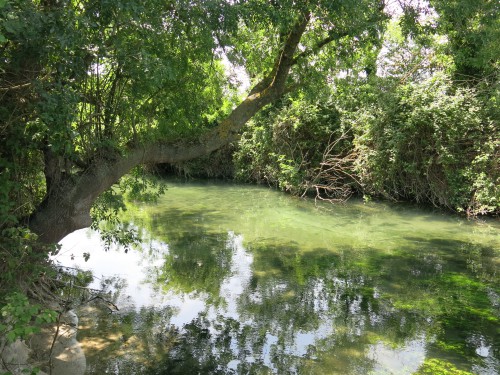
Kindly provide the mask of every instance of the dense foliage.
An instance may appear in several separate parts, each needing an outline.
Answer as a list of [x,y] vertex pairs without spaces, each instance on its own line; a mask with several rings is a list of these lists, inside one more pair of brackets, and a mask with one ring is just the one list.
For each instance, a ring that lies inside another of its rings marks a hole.
[[[190,159],[220,147],[260,108],[299,86],[314,84],[330,71],[330,66],[352,59],[351,52],[376,46],[386,17],[378,0],[370,0],[340,3],[318,0],[299,5],[294,2],[226,1],[150,1],[146,3],[137,0],[111,1],[42,1],[10,0],[0,2],[0,28],[2,56],[0,63],[2,109],[0,115],[0,164],[2,173],[0,192],[0,222],[2,228],[20,224],[46,236],[42,223],[53,217],[57,205],[70,212],[65,222],[80,221],[71,229],[88,224],[87,215],[93,202],[125,173],[140,163]],[[242,67],[250,77],[252,88],[248,101],[241,103],[237,79],[227,73],[228,64]],[[62,232],[43,239],[47,242],[60,239]],[[95,182],[93,190],[88,181]]]
[[302,98],[298,98],[262,112],[257,116],[241,139],[235,158],[237,178],[269,184],[294,194],[302,195],[312,190],[317,191],[320,197],[326,196],[335,199],[343,199],[352,192],[345,186],[356,183],[351,175],[353,158],[349,158],[352,142],[352,133],[340,123],[340,114],[332,102],[312,101]]
[[450,208],[459,211],[465,210],[470,216],[498,211],[500,207],[499,173],[498,162],[500,154],[499,141],[500,133],[495,120],[489,117],[478,95],[472,89],[454,88],[447,75],[437,74],[421,82],[399,85],[393,92],[382,94],[372,106],[361,108],[352,122],[358,134],[354,142],[358,155],[356,170],[367,192],[399,199],[413,200]]
[[303,95],[290,96],[253,119],[242,138],[235,156],[236,176],[241,179],[268,183],[295,194],[314,193],[319,199],[344,198],[355,192],[367,197],[381,197],[398,200],[408,200],[443,207],[472,216],[500,212],[500,146],[498,69],[492,70],[490,59],[483,59],[487,75],[471,77],[468,81],[454,79],[464,67],[453,60],[461,57],[448,54],[454,43],[446,42],[439,33],[433,38],[428,37],[417,43],[405,35],[395,21],[388,28],[378,63],[378,74],[367,74],[363,64],[338,74],[327,87],[320,86],[321,96],[312,97],[306,90]]

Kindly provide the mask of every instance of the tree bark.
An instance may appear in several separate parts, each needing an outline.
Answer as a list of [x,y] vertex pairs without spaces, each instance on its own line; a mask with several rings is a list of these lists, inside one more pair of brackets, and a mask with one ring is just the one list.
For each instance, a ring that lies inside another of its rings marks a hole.
[[27,224],[43,243],[57,243],[68,234],[74,231],[91,225],[90,210],[97,197],[109,188],[134,167],[141,164],[158,163],[172,163],[189,160],[209,153],[237,139],[242,128],[260,109],[281,97],[286,91],[286,83],[291,67],[297,62],[294,58],[298,45],[310,18],[307,13],[296,23],[287,37],[271,73],[254,86],[247,98],[242,102],[216,127],[199,138],[197,142],[187,144],[182,142],[177,144],[152,143],[130,148],[125,155],[109,160],[98,159],[86,170],[78,175],[68,176],[55,187],[51,180],[51,189],[38,209],[29,219]]

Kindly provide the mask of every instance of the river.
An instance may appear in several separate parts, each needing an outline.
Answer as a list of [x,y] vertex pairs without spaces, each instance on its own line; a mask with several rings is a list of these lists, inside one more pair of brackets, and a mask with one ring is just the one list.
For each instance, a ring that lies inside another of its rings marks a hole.
[[75,232],[61,242],[62,248],[56,259],[60,264],[88,271],[89,287],[106,289],[105,297],[79,307],[80,323],[78,338],[87,354],[88,374],[437,374],[497,374],[500,367],[499,297],[500,227],[498,220],[468,221],[456,216],[408,205],[357,201],[334,205],[295,198],[263,187],[210,182],[190,183],[167,181],[167,192],[155,204],[131,203],[121,218],[139,233],[141,244],[128,251],[116,244],[106,251],[98,233],[88,229]]

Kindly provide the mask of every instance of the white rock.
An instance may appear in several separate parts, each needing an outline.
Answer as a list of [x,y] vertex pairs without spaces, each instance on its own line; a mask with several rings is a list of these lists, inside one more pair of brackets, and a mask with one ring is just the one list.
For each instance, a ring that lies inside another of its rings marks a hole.
[[[84,375],[86,368],[86,360],[84,352],[80,344],[77,340],[78,322],[78,318],[74,311],[70,310],[62,316],[58,336],[54,344],[52,351],[52,375]],[[37,334],[31,341],[32,348],[39,358],[47,360],[56,330],[56,326],[50,329],[44,330],[41,334]]]

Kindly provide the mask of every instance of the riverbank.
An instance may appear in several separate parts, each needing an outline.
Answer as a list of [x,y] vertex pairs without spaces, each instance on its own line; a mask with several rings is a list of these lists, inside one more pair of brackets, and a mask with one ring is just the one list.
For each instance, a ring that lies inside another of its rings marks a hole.
[[41,332],[34,335],[25,341],[17,340],[13,343],[5,346],[1,354],[1,358],[0,371],[7,371],[13,374],[24,374],[35,369],[40,369],[37,375],[84,375],[86,368],[86,357],[80,344],[77,340],[78,326],[78,318],[76,314],[72,309],[60,315],[57,323],[44,327]]

